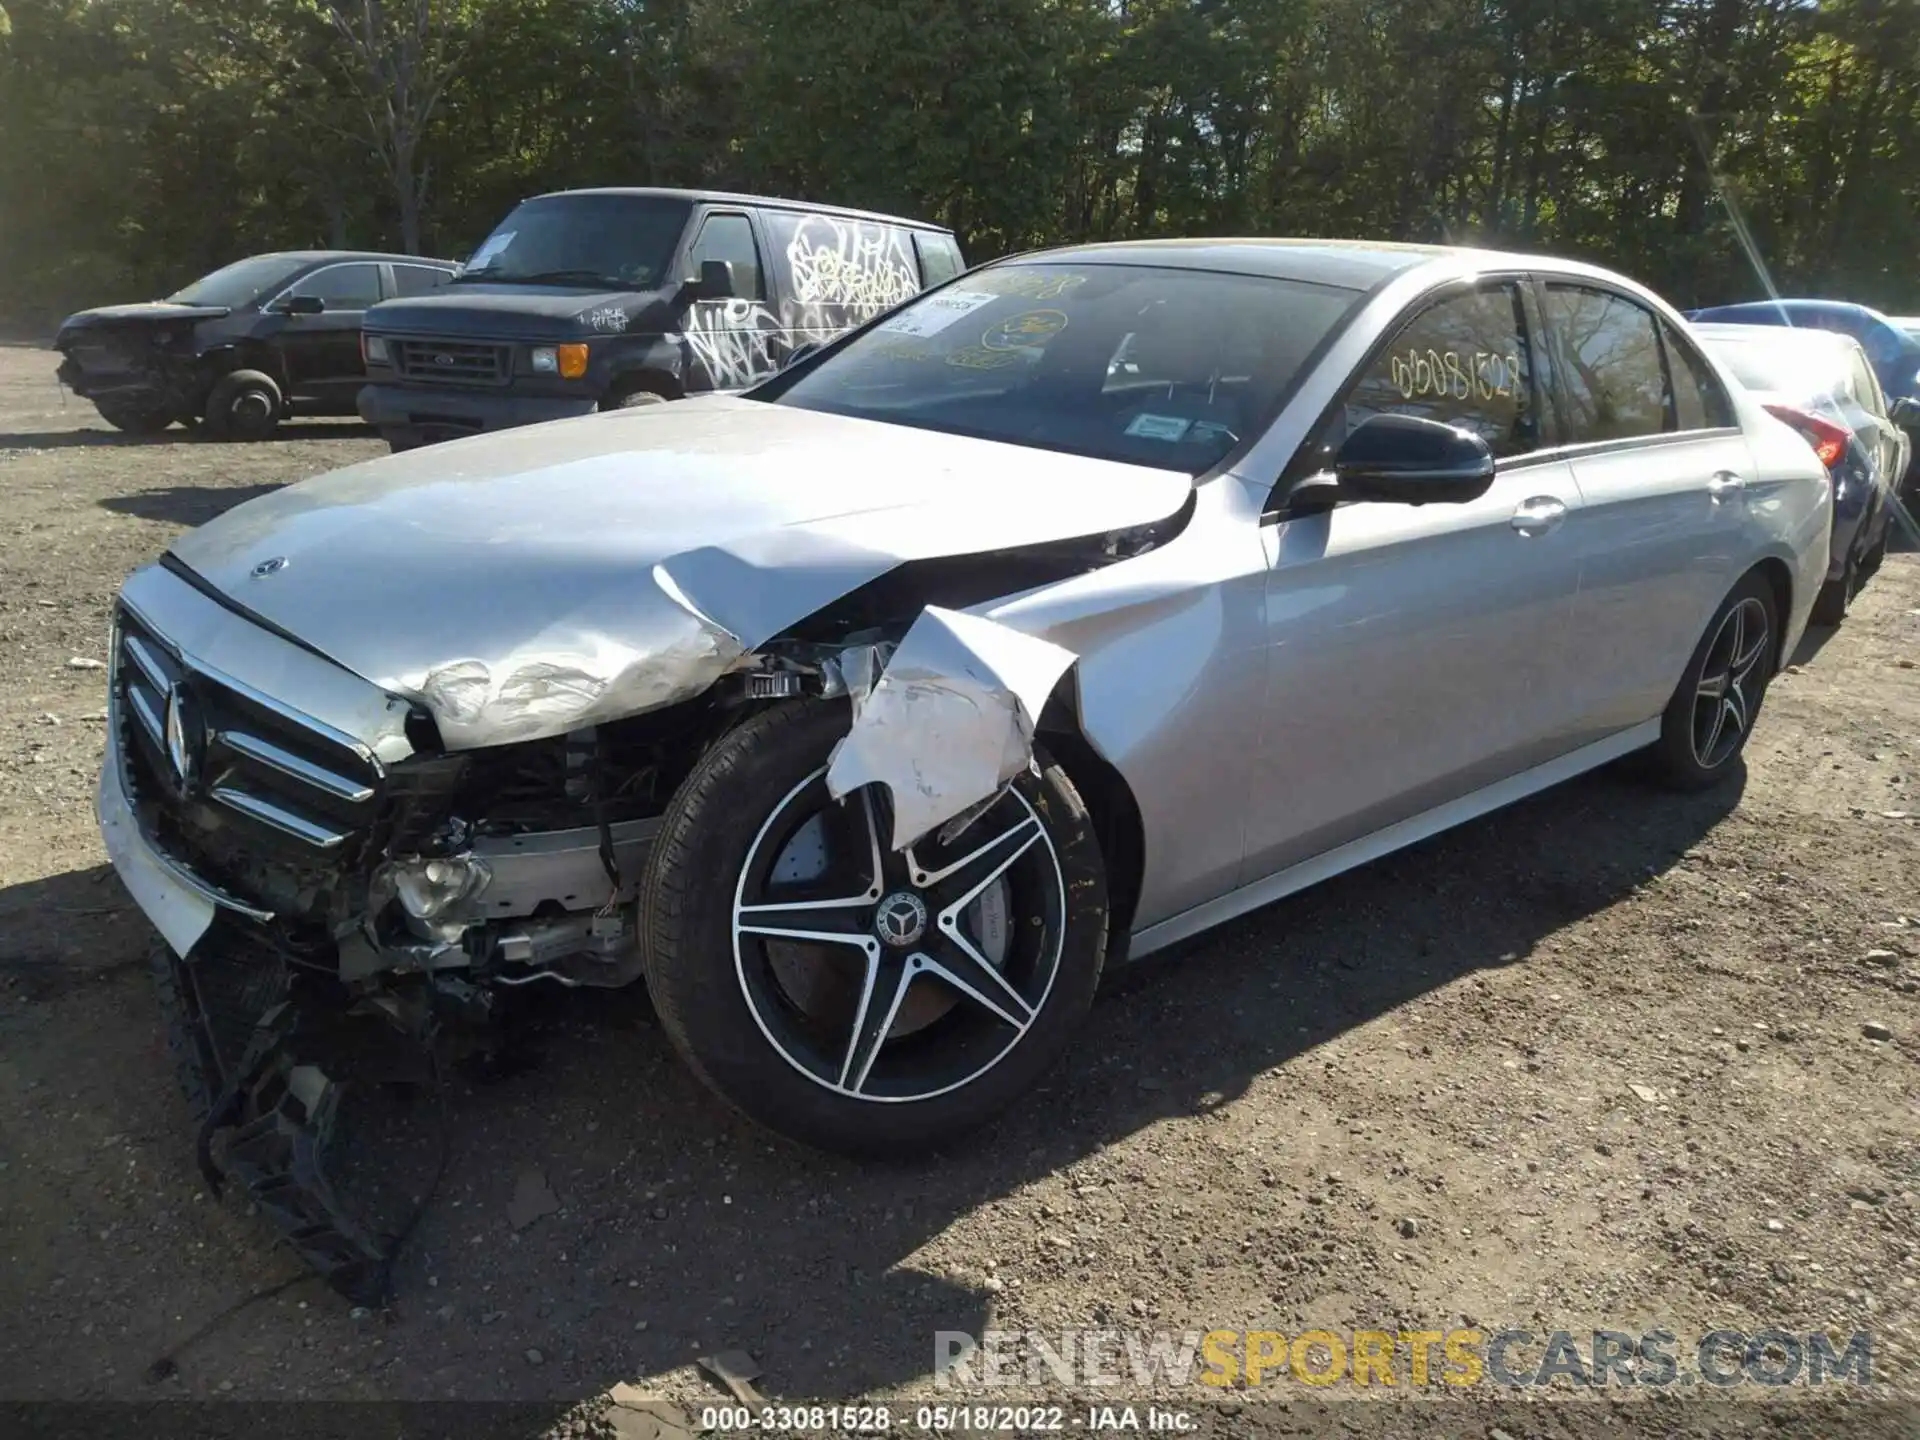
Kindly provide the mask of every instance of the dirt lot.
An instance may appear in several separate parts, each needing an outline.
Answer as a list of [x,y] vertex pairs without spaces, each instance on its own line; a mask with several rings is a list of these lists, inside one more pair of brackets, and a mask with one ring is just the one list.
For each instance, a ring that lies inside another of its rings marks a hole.
[[[1896,554],[1838,635],[1817,634],[1773,690],[1742,786],[1681,800],[1610,773],[1587,779],[1252,917],[1116,987],[1045,1092],[962,1152],[919,1166],[870,1168],[799,1153],[743,1126],[674,1064],[642,1004],[561,1006],[544,1020],[544,1063],[528,1074],[450,1095],[451,1167],[398,1269],[395,1311],[358,1316],[315,1283],[295,1283],[178,1351],[178,1373],[150,1384],[147,1367],[237,1300],[301,1272],[258,1218],[202,1194],[140,957],[145,927],[105,865],[91,810],[105,698],[100,662],[114,587],[180,529],[270,487],[379,452],[357,426],[316,422],[263,446],[123,441],[55,387],[47,353],[0,348],[0,479],[11,536],[0,558],[0,1288],[0,1397],[464,1398],[567,1402],[634,1380],[697,1404],[720,1395],[689,1362],[728,1345],[753,1353],[769,1396],[827,1401],[928,1394],[935,1329],[1416,1329],[1873,1331],[1875,1379],[1909,1397],[1920,1389],[1920,775],[1920,556]],[[517,1177],[541,1173],[560,1208],[516,1231],[507,1213]]]

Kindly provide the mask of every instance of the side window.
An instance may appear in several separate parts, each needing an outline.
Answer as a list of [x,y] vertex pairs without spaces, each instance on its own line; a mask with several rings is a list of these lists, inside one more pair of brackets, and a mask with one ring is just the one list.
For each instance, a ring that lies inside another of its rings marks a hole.
[[1569,403],[1569,440],[1576,445],[1662,434],[1672,429],[1674,412],[1654,316],[1639,305],[1614,294],[1570,286],[1548,284],[1545,305],[1546,322],[1561,342],[1565,355],[1564,375]]
[[915,232],[914,243],[920,266],[924,287],[930,288],[943,283],[960,272],[961,266],[957,247],[947,237]]
[[690,271],[697,276],[701,264],[709,260],[726,261],[733,265],[736,288],[740,299],[763,299],[764,295],[760,260],[749,220],[742,214],[715,214],[707,218],[694,244],[690,257]]
[[1716,429],[1732,426],[1735,422],[1731,401],[1717,377],[1695,348],[1669,326],[1662,324],[1662,329],[1673,390],[1677,423],[1680,430]]
[[431,292],[446,285],[452,278],[451,272],[431,267],[395,264],[393,268],[396,295],[400,297],[411,297]]
[[303,279],[293,287],[291,293],[306,296],[316,296],[323,300],[328,311],[352,311],[363,310],[379,302],[381,295],[379,267],[371,262],[327,266]]
[[1535,448],[1540,441],[1532,360],[1517,287],[1503,284],[1440,300],[1415,316],[1361,374],[1345,399],[1344,413],[1324,442],[1334,450],[1351,430],[1376,415],[1394,413],[1442,421],[1479,434],[1498,457],[1514,456]]

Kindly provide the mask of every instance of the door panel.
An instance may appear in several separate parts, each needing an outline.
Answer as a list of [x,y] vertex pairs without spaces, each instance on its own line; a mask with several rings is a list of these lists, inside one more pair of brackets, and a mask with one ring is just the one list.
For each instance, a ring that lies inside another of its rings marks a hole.
[[748,215],[737,212],[723,212],[707,215],[689,252],[689,273],[698,277],[701,265],[710,259],[732,264],[737,295],[725,300],[696,300],[688,309],[683,325],[689,351],[688,389],[737,390],[769,377],[780,367],[787,350],[777,319],[766,304],[766,273]]
[[1664,708],[1713,611],[1734,583],[1747,501],[1743,484],[1711,483],[1716,474],[1750,480],[1753,468],[1743,437],[1707,435],[1610,453],[1575,456],[1571,465],[1584,502],[1575,534],[1583,565],[1572,633],[1573,671],[1583,691],[1584,735],[1589,739],[1653,717]]
[[1282,524],[1272,535],[1272,562],[1266,598],[1269,678],[1259,792],[1266,800],[1250,824],[1247,882],[1555,757],[1571,748],[1566,645],[1577,573],[1578,491],[1564,463],[1531,463],[1504,470],[1481,499],[1462,505],[1355,505]]
[[381,299],[380,267],[372,262],[349,262],[323,266],[294,284],[288,294],[319,296],[327,308],[320,314],[280,316],[281,326],[274,342],[281,351],[295,394],[329,400],[355,391],[365,380],[360,348],[360,333],[366,309]]
[[1707,622],[1734,581],[1753,463],[1741,432],[1721,427],[1732,420],[1731,406],[1709,368],[1637,301],[1605,289],[1548,283],[1541,304],[1561,376],[1572,470],[1583,504],[1570,529],[1583,566],[1571,632],[1571,680],[1578,692],[1583,742],[1647,720],[1663,710]]
[[1574,544],[1581,495],[1566,463],[1535,457],[1541,412],[1533,350],[1514,282],[1496,282],[1441,298],[1418,312],[1360,370],[1295,469],[1329,464],[1352,427],[1381,412],[1418,415],[1473,430],[1503,459],[1488,492],[1466,504],[1348,504],[1268,530],[1266,725],[1243,884],[1545,761],[1570,748],[1566,643],[1580,565]]

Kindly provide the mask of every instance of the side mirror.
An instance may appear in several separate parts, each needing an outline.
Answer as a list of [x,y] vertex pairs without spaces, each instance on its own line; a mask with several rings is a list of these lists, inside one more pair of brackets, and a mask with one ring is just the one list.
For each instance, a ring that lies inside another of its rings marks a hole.
[[1889,418],[1898,426],[1909,429],[1920,428],[1920,398],[1907,396],[1894,399],[1889,408]]
[[1447,424],[1413,416],[1382,413],[1362,423],[1347,438],[1334,458],[1333,472],[1339,499],[1404,504],[1463,503],[1478,498],[1490,488],[1495,474],[1495,457],[1482,437]]
[[325,301],[320,296],[295,294],[285,297],[275,308],[282,313],[293,315],[315,315],[323,313],[326,308]]
[[809,341],[800,345],[793,350],[788,357],[783,368],[799,364],[822,350],[824,346],[820,341]]
[[710,259],[702,261],[698,277],[687,282],[682,292],[684,298],[699,300],[722,300],[735,298],[738,293],[732,262]]

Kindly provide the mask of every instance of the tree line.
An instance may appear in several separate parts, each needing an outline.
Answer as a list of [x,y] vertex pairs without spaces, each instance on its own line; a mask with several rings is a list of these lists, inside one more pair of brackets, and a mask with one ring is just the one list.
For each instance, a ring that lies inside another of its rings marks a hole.
[[971,259],[1067,241],[1210,233],[1369,237],[1544,249],[1625,269],[1685,305],[1755,296],[1762,265],[1781,287],[1920,312],[1920,0],[0,0],[0,314],[41,326],[69,307],[164,294],[218,264],[265,248],[376,246],[461,258],[519,198],[548,189],[595,184],[724,186],[910,214],[951,224]]

